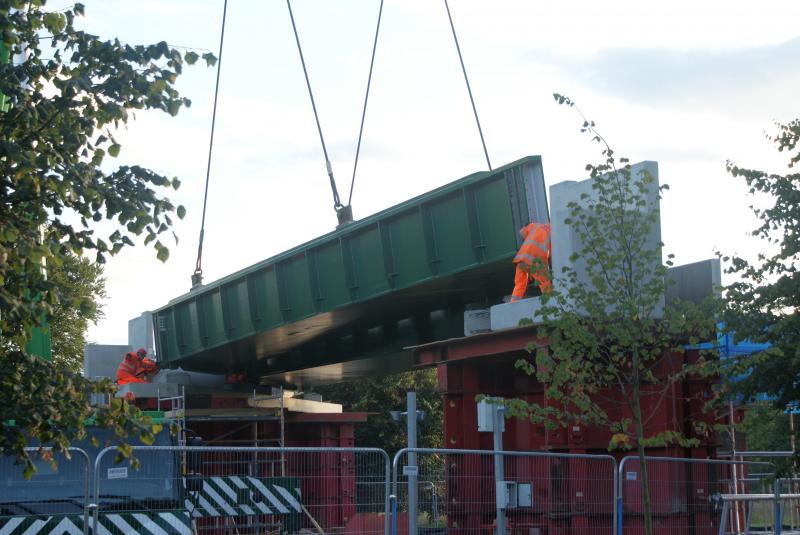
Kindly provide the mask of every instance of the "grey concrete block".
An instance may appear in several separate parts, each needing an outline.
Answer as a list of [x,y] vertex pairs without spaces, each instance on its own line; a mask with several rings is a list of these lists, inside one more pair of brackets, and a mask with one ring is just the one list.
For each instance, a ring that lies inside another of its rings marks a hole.
[[102,378],[116,379],[116,371],[118,366],[124,357],[125,353],[131,351],[130,345],[123,345],[87,344],[84,348],[84,376],[91,380]]
[[539,296],[520,300],[512,303],[498,304],[490,308],[490,323],[492,331],[518,327],[522,319],[529,319],[536,323],[540,321],[540,317],[541,301]]
[[689,264],[671,267],[667,271],[668,286],[666,294],[667,304],[676,299],[684,301],[691,301],[697,303],[710,296],[720,297],[721,283],[721,266],[719,258],[715,258]]
[[137,398],[157,398],[178,397],[182,394],[181,385],[168,383],[164,384],[146,383],[131,383],[120,386],[115,397],[124,397],[129,391]]
[[[553,286],[561,291],[568,291],[565,280],[561,278],[565,265],[577,271],[579,281],[584,284],[590,284],[585,263],[581,258],[574,264],[570,259],[573,253],[583,250],[587,244],[584,244],[571,226],[564,221],[571,216],[568,205],[572,202],[587,203],[581,196],[586,195],[589,200],[597,199],[596,191],[592,188],[593,179],[579,181],[568,181],[555,184],[550,188],[551,218],[551,260],[554,279]],[[632,177],[636,177],[643,171],[649,172],[654,180],[646,194],[646,210],[659,211],[658,190],[659,186],[658,163],[653,161],[645,161],[632,165]],[[661,240],[660,216],[651,230],[648,240],[648,247],[657,247]],[[663,299],[661,305],[657,308],[656,315],[660,315],[663,308]],[[661,260],[659,255],[658,259],[659,265]],[[631,210],[637,209],[631,206]]]
[[152,312],[143,312],[139,317],[129,320],[128,325],[128,344],[135,350],[142,348],[146,349],[148,356],[153,359],[155,351],[154,335],[153,320],[153,316]]
[[180,368],[175,370],[161,369],[152,379],[153,384],[174,384],[198,386],[216,388],[225,387],[225,375],[221,374],[213,374],[198,372],[185,371]]
[[187,385],[191,384],[191,377],[189,373],[179,369],[178,370],[162,369],[152,377],[152,384],[172,384]]

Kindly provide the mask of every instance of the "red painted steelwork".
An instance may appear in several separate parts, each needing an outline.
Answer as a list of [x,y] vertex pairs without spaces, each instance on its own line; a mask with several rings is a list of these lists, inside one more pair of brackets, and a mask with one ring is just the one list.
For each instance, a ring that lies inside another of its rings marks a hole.
[[[517,360],[531,357],[526,350],[530,345],[545,346],[544,340],[536,340],[535,325],[437,342],[414,348],[414,361],[419,366],[437,365],[438,384],[444,399],[444,442],[446,448],[492,449],[492,434],[478,432],[476,398],[480,394],[522,399],[545,406],[544,385],[515,367]],[[660,456],[705,458],[714,454],[714,434],[690,425],[692,419],[712,423],[712,417],[701,413],[705,394],[711,390],[709,380],[690,378],[661,389],[645,388],[642,402],[646,437],[666,431],[688,433],[700,441],[701,447],[691,450],[681,448],[651,449],[649,455]],[[570,492],[562,496],[554,494],[557,489],[549,484],[533,491],[549,498],[550,502],[563,504],[566,510],[579,513],[544,519],[542,525],[514,525],[513,514],[508,518],[511,531],[541,528],[543,533],[575,533],[586,529],[587,517],[592,516],[592,523],[611,521],[609,497],[602,494],[602,489],[584,485],[587,478],[581,476],[582,463],[564,460],[564,467],[550,466],[570,475]],[[508,451],[541,451],[607,454],[612,433],[602,428],[577,424],[553,428],[517,419],[507,419],[502,447]],[[670,497],[678,497],[690,505],[702,525],[709,492],[708,476],[699,468],[666,465],[654,468],[654,477],[665,481],[654,490],[653,503],[658,533],[666,533],[673,527],[682,526],[676,533],[688,533],[684,513],[672,510]],[[493,516],[493,511],[482,513],[476,510],[448,511],[462,530],[492,530],[481,519]],[[675,373],[684,362],[693,362],[698,356],[696,352],[680,353],[666,353],[655,372],[660,378]],[[620,392],[605,392],[604,408],[614,419],[631,414]],[[637,515],[637,500],[631,495],[627,503],[628,514]],[[486,503],[486,496],[469,496],[471,503]],[[633,452],[629,450],[613,452],[618,459]],[[600,509],[581,513],[589,504]],[[549,479],[538,478],[540,483]]]
[[503,331],[476,335],[468,337],[446,340],[418,346],[414,348],[414,360],[416,365],[421,366],[466,359],[512,353],[519,353],[520,358],[526,354],[526,348],[530,342],[536,343],[536,326],[531,326]]
[[[437,342],[414,348],[416,365],[437,365],[439,388],[444,397],[445,443],[447,448],[476,448],[491,449],[491,435],[477,432],[476,397],[481,394],[521,399],[545,405],[549,402],[544,397],[544,385],[515,367],[517,360],[531,357],[525,349],[532,343],[542,347],[544,342],[535,339],[536,331],[533,326]],[[713,415],[703,414],[703,406],[711,385],[707,379],[691,378],[663,387],[647,387],[643,389],[642,403],[646,435],[650,436],[666,431],[685,433],[699,440],[702,446],[713,444],[714,434],[690,423],[694,421],[713,422]],[[543,425],[517,420],[507,420],[503,446],[509,450],[606,450],[611,437],[609,432],[600,428],[582,425],[570,425],[565,428],[548,429]],[[697,352],[680,353],[666,353],[654,372],[661,377],[676,373],[685,361],[692,362],[697,358]],[[620,416],[630,417],[630,412],[623,400],[621,392],[604,392],[604,407],[614,419]]]

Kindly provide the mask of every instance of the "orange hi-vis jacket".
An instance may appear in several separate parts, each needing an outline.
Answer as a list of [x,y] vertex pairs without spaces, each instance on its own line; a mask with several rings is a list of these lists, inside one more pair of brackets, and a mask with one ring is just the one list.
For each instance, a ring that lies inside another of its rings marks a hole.
[[520,230],[520,234],[524,237],[524,241],[513,260],[513,264],[522,263],[531,266],[534,259],[539,259],[546,265],[549,260],[551,252],[550,235],[550,225],[541,223],[530,223]]
[[118,367],[116,376],[118,385],[122,385],[130,383],[142,383],[147,382],[143,375],[153,373],[158,369],[156,363],[145,357],[140,361],[134,353],[127,353]]
[[[524,241],[513,261],[516,267],[515,274],[514,288],[511,298],[511,303],[523,298],[526,292],[529,279],[535,280],[543,294],[551,294],[552,288],[548,265],[551,252],[550,239],[550,224],[530,223],[519,231]],[[541,261],[533,266],[535,260]]]

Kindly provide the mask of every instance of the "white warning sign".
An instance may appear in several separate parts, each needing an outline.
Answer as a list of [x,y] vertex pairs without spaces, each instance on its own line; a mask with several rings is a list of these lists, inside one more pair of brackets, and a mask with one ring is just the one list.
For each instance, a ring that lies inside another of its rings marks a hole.
[[128,478],[128,467],[116,467],[114,468],[109,468],[107,471],[107,479],[113,479]]

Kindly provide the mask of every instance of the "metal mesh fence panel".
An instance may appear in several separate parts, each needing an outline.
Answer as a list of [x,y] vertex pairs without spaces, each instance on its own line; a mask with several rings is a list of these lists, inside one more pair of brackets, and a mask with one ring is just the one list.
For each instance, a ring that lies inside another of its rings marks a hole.
[[101,532],[144,533],[262,534],[269,533],[384,533],[388,526],[387,508],[389,477],[389,458],[382,450],[349,448],[165,447],[137,447],[132,451],[139,467],[117,462],[115,449],[109,448],[97,456],[95,478],[95,520]]
[[780,500],[782,510],[780,515],[783,529],[788,532],[800,533],[800,478],[793,477],[783,478],[778,481],[778,488],[781,496],[790,496]]
[[[776,489],[771,471],[763,474],[753,470],[743,473],[739,479],[741,491],[753,496],[739,505],[740,510],[744,508],[745,525],[750,526],[752,533],[761,530],[774,531],[776,523],[775,518],[779,518],[784,533],[800,533],[800,479],[794,453],[790,451],[739,451],[733,455],[729,453],[725,455],[740,460],[756,461],[772,464],[777,472],[785,474],[778,482]],[[781,510],[775,511],[775,493],[777,489],[780,497],[777,501]],[[729,507],[734,508],[738,506],[732,503]]]
[[775,534],[779,533],[788,534],[800,533],[800,522],[798,522],[798,506],[800,502],[800,495],[795,488],[795,477],[775,480],[765,480],[762,488],[763,492],[752,492],[723,495],[724,504],[719,534]]
[[46,448],[25,448],[37,469],[27,481],[23,475],[23,465],[17,464],[12,457],[0,457],[0,534],[31,533],[86,533],[87,525],[86,508],[89,498],[89,458],[83,449],[69,447],[65,455]]
[[[775,475],[770,464],[704,459],[693,459],[658,457],[647,457],[646,464],[650,508],[654,535],[716,535],[722,533],[745,533],[749,511],[750,519],[758,524],[757,518],[769,518],[771,512],[764,509],[762,504],[753,501],[751,509],[742,501],[735,501],[732,497],[754,492],[762,492]],[[620,462],[619,475],[620,522],[622,534],[638,534],[644,531],[644,510],[642,492],[643,471],[638,457],[626,457]]]
[[[401,451],[395,456],[393,470],[393,491],[396,497],[393,527],[397,534],[415,533],[426,534],[497,534],[499,521],[503,533],[525,535],[566,534],[613,534],[616,473],[616,462],[611,456],[562,454],[542,452],[501,452],[466,450],[434,450],[414,449]],[[495,467],[501,465],[502,471],[496,472]]]

